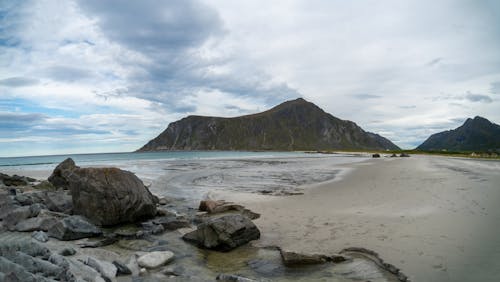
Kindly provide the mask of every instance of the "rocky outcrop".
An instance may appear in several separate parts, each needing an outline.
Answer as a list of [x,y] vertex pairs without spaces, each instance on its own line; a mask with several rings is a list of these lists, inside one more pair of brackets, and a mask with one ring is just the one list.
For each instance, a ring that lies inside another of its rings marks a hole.
[[188,233],[183,236],[184,240],[195,243],[200,247],[223,251],[229,251],[249,242],[260,238],[260,232],[253,222],[248,218],[238,214],[233,215],[227,215],[209,220],[199,225],[196,230]]
[[156,213],[156,197],[152,195],[142,181],[136,176],[133,173],[116,168],[79,168],[71,159],[67,159],[55,168],[50,180],[55,186],[62,187],[68,187],[71,192],[74,214],[82,215],[86,217],[96,225],[105,226],[115,225],[120,223],[133,222],[149,217],[153,217]]
[[78,216],[68,216],[58,221],[56,224],[52,225],[48,232],[49,236],[56,238],[60,240],[75,240],[90,237],[98,236],[102,234],[102,231],[97,227],[88,221],[84,217]]
[[267,111],[251,115],[230,118],[195,116],[190,116],[169,124],[165,131],[142,147],[139,151],[184,150],[320,150],[349,149],[382,150],[395,150],[400,149],[387,139],[379,135],[365,131],[353,122],[339,119],[325,112],[315,105],[300,98],[295,100],[285,102]]

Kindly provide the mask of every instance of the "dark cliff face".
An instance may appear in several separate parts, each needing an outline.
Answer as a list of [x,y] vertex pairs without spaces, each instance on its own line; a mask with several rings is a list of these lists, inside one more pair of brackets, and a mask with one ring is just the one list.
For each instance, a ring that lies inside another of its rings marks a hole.
[[178,121],[171,123],[165,131],[142,147],[139,151],[180,150],[318,150],[341,149],[358,149],[375,150],[400,149],[388,140],[378,135],[364,131],[353,122],[341,120],[325,112],[315,105],[302,99],[297,99],[285,102],[265,112],[233,118],[229,118],[194,116],[189,116]]
[[500,151],[500,126],[491,122],[484,118],[478,116],[473,119],[467,119],[463,125],[455,129],[438,133],[432,135],[423,143],[416,148],[419,150],[426,150],[430,151],[434,150],[461,151],[486,151],[491,150],[496,151]]

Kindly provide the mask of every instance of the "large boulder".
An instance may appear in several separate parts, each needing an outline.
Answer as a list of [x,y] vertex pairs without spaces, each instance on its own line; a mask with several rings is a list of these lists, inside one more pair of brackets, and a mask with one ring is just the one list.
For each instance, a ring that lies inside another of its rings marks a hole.
[[142,181],[136,176],[133,173],[116,168],[81,168],[75,165],[71,159],[67,159],[54,170],[53,176],[51,182],[55,185],[59,183],[67,184],[71,192],[73,207],[73,213],[87,217],[93,223],[100,226],[106,226],[115,225],[120,223],[133,222],[150,217],[153,217],[156,213],[156,204],[157,198],[147,189]]
[[69,216],[60,220],[49,229],[48,233],[50,237],[56,238],[60,240],[74,240],[91,237],[102,235],[102,231],[97,227],[91,223],[87,221],[84,217],[78,216]]
[[75,162],[70,158],[68,158],[62,162],[54,169],[53,173],[49,176],[48,180],[51,184],[57,188],[69,189],[69,184],[68,179],[69,177],[76,168],[78,168],[75,164]]
[[253,222],[248,217],[237,214],[233,214],[211,219],[197,226],[197,229],[184,235],[183,239],[187,241],[192,242],[203,248],[225,251],[229,251],[250,241],[260,238],[260,232]]

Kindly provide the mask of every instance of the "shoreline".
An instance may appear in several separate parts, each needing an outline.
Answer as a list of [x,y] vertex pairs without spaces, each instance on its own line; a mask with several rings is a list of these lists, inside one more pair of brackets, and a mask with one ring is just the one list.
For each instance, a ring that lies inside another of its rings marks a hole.
[[262,215],[255,223],[264,233],[258,244],[262,246],[273,245],[300,252],[325,253],[334,253],[348,247],[365,247],[375,251],[388,262],[396,265],[413,281],[494,281],[500,274],[500,254],[500,240],[493,234],[498,234],[498,220],[500,212],[495,209],[500,198],[500,165],[493,166],[480,160],[447,158],[439,156],[413,156],[409,158],[381,158],[348,165],[354,169],[340,179],[307,186],[304,195],[281,197],[240,197],[226,193],[220,194],[224,199],[237,202]]

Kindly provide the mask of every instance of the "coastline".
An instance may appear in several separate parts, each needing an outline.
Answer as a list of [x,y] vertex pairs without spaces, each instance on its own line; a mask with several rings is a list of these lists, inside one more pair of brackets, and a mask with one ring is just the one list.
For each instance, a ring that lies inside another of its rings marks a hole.
[[353,169],[342,178],[306,187],[304,195],[284,197],[254,196],[241,197],[237,194],[223,193],[218,195],[225,199],[237,202],[262,215],[255,223],[264,232],[258,244],[262,246],[276,246],[299,252],[334,253],[348,247],[365,247],[378,253],[390,263],[397,265],[413,281],[495,281],[500,275],[500,241],[497,237],[500,212],[496,207],[500,198],[500,164],[469,159],[449,158],[437,156],[413,156],[409,158],[388,158],[374,159],[348,165]]

